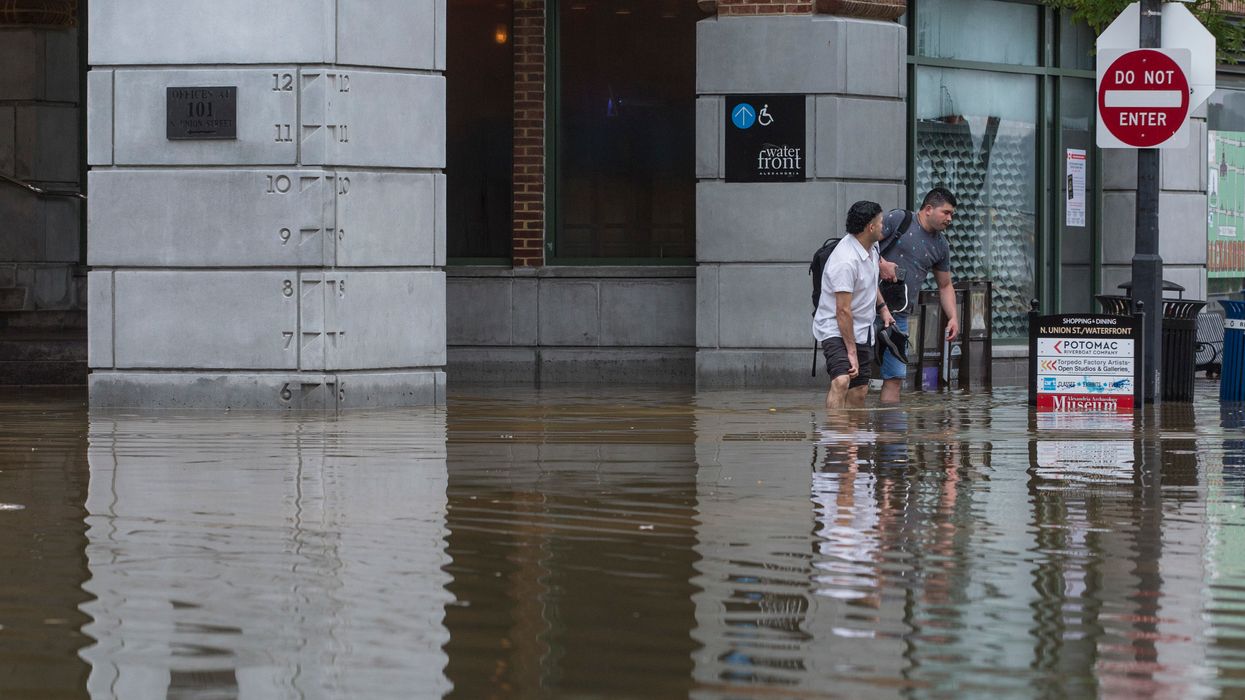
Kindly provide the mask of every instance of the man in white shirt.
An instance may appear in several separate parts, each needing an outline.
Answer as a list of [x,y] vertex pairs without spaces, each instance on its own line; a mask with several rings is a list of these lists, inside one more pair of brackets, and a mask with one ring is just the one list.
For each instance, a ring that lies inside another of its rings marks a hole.
[[831,383],[826,402],[827,408],[862,407],[869,385],[873,335],[872,330],[878,307],[883,315],[884,328],[894,322],[878,293],[879,270],[879,252],[877,244],[882,234],[882,207],[875,202],[859,201],[852,205],[847,215],[846,234],[831,253],[822,272],[821,293],[812,328],[814,336],[821,345]]

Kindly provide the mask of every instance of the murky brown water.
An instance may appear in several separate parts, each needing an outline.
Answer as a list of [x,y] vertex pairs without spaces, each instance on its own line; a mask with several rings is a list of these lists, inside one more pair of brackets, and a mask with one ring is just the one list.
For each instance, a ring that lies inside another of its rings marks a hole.
[[0,698],[211,698],[636,697],[754,698],[1245,697],[1245,408],[1221,409],[1206,385],[1198,402],[1132,418],[1034,418],[1016,389],[980,395],[919,395],[903,410],[870,410],[828,420],[817,392],[703,392],[625,389],[456,389],[447,410],[369,412],[340,415],[87,413],[81,394],[5,393],[0,399]]

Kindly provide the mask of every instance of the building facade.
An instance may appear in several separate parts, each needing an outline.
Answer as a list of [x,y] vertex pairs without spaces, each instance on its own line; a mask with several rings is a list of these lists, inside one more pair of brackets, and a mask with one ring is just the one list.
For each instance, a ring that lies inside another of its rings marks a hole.
[[[9,327],[70,333],[88,324],[91,401],[103,405],[339,408],[441,402],[447,381],[694,383],[701,387],[811,385],[808,260],[823,239],[840,234],[846,208],[858,198],[911,209],[932,186],[947,186],[961,199],[950,241],[955,279],[992,279],[996,384],[1023,380],[1025,315],[1033,298],[1049,311],[1093,311],[1095,293],[1115,293],[1131,272],[1135,154],[1095,148],[1093,33],[1045,5],[994,0],[825,0],[794,2],[759,0],[342,0],[186,3],[24,0],[2,17],[6,64],[17,65],[0,92],[0,206],[18,226],[0,234],[0,291]],[[1245,111],[1226,88],[1193,116],[1190,147],[1163,152],[1161,227],[1165,275],[1197,299],[1232,293],[1241,288],[1233,208],[1235,133],[1245,134]],[[730,113],[743,103],[783,134],[784,167],[740,174],[741,126]],[[87,205],[70,194],[86,185]]]

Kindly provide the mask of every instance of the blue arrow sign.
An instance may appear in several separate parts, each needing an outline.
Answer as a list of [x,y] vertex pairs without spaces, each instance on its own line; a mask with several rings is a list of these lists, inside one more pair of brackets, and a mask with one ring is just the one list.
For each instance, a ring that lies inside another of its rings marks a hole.
[[756,111],[749,103],[741,103],[734,108],[731,116],[733,124],[740,129],[747,129],[755,123],[756,119]]

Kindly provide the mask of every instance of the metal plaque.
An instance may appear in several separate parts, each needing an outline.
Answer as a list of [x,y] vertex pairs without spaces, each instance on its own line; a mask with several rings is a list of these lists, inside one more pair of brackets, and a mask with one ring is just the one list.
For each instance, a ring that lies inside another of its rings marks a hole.
[[779,94],[729,95],[725,102],[725,181],[730,182],[797,182],[806,180],[806,99],[804,95]]
[[237,101],[237,86],[222,86],[218,87],[167,87],[166,92],[166,104],[167,114],[166,137],[171,140],[206,139],[237,139],[236,107]]

